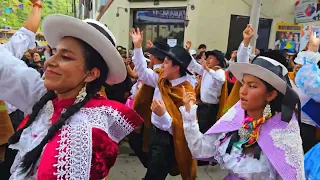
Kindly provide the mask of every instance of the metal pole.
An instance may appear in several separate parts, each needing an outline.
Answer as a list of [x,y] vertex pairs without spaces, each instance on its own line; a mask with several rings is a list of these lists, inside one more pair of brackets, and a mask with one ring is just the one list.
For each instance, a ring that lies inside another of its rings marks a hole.
[[76,19],[77,15],[77,11],[76,8],[77,10],[76,5],[76,0],[73,0],[72,3],[73,15]]
[[262,3],[262,0],[253,0],[253,3],[251,9],[250,22],[248,23],[252,24],[253,27],[255,31],[255,35],[252,40],[250,44],[252,48],[252,53],[254,54],[255,49],[256,45],[256,41],[258,36],[258,31],[260,15]]

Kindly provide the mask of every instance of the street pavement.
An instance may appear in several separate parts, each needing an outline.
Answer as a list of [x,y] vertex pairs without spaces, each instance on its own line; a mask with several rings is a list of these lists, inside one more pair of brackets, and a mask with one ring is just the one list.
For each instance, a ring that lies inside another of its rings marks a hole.
[[[115,165],[111,170],[109,176],[109,180],[142,180],[146,172],[146,170],[142,165],[138,159],[137,157],[127,155],[131,152],[129,145],[125,142],[120,145],[119,150],[119,154]],[[219,165],[216,166],[198,167],[197,179],[202,180],[221,180],[225,177],[227,173],[225,171],[221,170]],[[181,180],[181,176],[172,177],[169,174],[166,180]]]

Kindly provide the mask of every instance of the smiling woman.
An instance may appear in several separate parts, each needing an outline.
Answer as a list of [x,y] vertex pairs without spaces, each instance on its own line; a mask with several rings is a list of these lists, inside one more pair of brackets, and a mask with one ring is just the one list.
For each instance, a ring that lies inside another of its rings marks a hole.
[[116,49],[114,36],[105,26],[94,20],[86,20],[82,21],[74,18],[62,15],[50,15],[45,18],[43,24],[44,35],[53,50],[53,56],[45,62],[45,80],[43,81],[37,72],[27,66],[17,58],[13,57],[10,51],[4,46],[0,46],[0,98],[29,114],[19,127],[17,132],[9,139],[10,148],[19,150],[11,170],[12,174],[11,179],[35,179],[42,180],[65,179],[102,179],[107,176],[116,159],[118,147],[117,143],[142,123],[142,119],[132,110],[119,103],[107,100],[98,93],[104,83],[120,83],[126,76],[126,70],[121,58]]

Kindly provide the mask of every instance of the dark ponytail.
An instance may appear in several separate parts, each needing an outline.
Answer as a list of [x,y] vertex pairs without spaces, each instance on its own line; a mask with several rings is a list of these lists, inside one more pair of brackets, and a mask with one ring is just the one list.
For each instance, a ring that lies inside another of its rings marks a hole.
[[[105,84],[108,72],[109,71],[104,60],[100,54],[88,44],[79,39],[77,39],[81,46],[82,46],[85,60],[85,68],[88,72],[94,68],[100,69],[100,76],[93,81],[87,84],[86,89],[87,94],[84,100],[71,106],[67,108],[65,112],[61,114],[60,119],[56,122],[49,128],[47,133],[43,140],[40,143],[40,144],[26,154],[22,159],[22,165],[21,163],[22,173],[26,173],[29,169],[28,176],[32,173],[35,166],[41,154],[44,147],[48,142],[49,140],[53,138],[58,131],[66,124],[67,120],[81,109],[91,98],[95,97],[100,90],[103,84]],[[54,99],[56,96],[54,91],[50,91],[40,99],[40,101],[35,104],[29,117],[29,119],[25,127],[16,132],[12,138],[10,138],[10,144],[16,143],[19,141],[22,131],[26,128],[31,125],[44,105],[50,100]]]

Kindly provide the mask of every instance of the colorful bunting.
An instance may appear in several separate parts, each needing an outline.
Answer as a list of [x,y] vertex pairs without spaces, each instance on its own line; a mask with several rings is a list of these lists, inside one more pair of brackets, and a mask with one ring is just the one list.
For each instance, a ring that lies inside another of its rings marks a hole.
[[[26,5],[27,7],[28,5],[31,6],[33,5],[32,2],[28,1],[27,3],[23,3],[23,0],[19,0],[20,3],[12,5],[12,7],[7,7],[3,9],[0,9],[0,16],[4,15],[3,14],[3,12],[8,13],[6,14],[14,13],[15,9],[24,9]],[[52,1],[50,0],[47,1],[48,7],[48,8],[52,8]],[[42,3],[45,0],[41,0]]]
[[11,13],[10,8],[5,8],[5,12],[8,14],[10,14]]
[[[6,14],[14,13],[15,10],[13,9],[24,9],[24,6],[26,6],[22,3],[18,4],[12,6],[14,7],[6,7],[4,10],[4,12],[8,13]],[[0,10],[0,16],[4,15],[3,14],[3,10]],[[33,4],[30,2],[28,2],[32,4],[31,5]],[[21,2],[20,0],[19,2]]]

